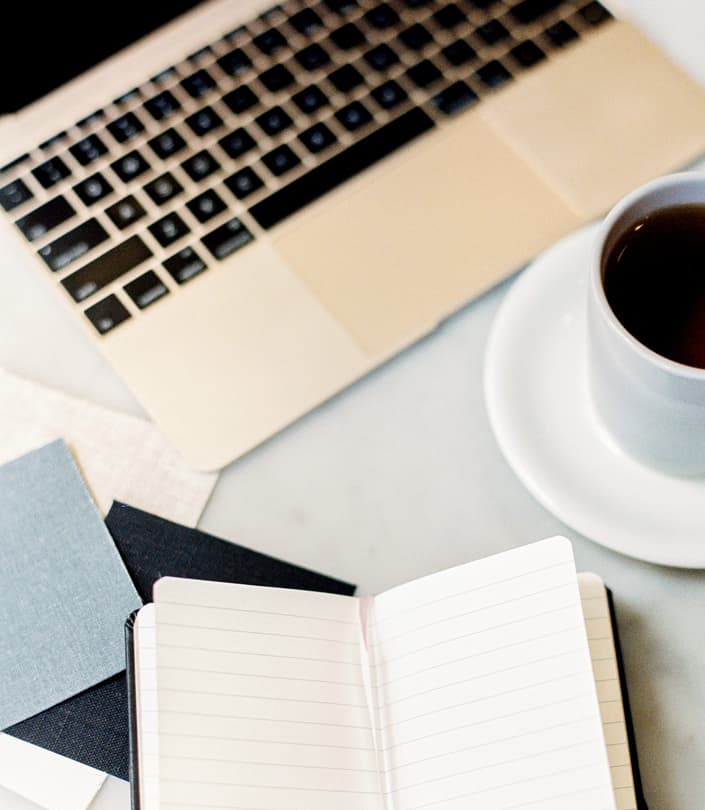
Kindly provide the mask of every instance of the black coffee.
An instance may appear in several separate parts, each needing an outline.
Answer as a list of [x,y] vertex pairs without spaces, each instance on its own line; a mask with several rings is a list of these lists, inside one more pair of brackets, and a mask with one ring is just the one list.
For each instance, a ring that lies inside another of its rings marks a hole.
[[603,278],[607,300],[619,321],[642,344],[666,358],[694,367],[705,368],[705,203],[669,207],[648,215],[620,236],[606,259]]

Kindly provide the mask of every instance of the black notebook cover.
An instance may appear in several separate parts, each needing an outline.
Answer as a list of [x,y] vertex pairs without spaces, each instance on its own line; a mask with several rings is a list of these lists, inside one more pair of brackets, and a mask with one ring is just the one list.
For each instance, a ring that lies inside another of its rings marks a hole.
[[[106,525],[143,602],[151,602],[152,586],[160,577],[171,576],[258,585],[285,587],[350,595],[354,593],[354,586],[217,538],[202,532],[173,523],[123,504],[114,503],[106,519]],[[129,744],[126,676],[122,673],[78,695],[5,730],[9,734],[123,779],[129,779]]]

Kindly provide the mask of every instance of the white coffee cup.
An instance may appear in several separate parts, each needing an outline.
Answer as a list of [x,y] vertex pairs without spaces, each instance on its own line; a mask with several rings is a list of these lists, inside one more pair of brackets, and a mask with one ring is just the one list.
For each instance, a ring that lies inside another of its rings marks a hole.
[[671,206],[698,203],[705,205],[705,173],[690,172],[662,177],[639,188],[620,201],[606,217],[599,232],[588,287],[588,369],[590,394],[598,418],[618,445],[631,456],[666,473],[681,475],[705,475],[705,369],[688,366],[660,355],[639,342],[617,319],[607,299],[603,283],[605,262],[618,238],[650,213]]

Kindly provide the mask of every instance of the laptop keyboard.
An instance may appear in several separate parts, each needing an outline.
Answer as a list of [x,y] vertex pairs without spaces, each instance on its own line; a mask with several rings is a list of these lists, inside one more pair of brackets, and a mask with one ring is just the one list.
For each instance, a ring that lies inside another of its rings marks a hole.
[[144,317],[151,307],[271,228],[388,155],[470,107],[611,18],[600,3],[565,0],[459,0],[449,3],[438,0],[325,0],[321,3],[290,0],[218,39],[0,169],[0,205],[100,335],[133,317]]

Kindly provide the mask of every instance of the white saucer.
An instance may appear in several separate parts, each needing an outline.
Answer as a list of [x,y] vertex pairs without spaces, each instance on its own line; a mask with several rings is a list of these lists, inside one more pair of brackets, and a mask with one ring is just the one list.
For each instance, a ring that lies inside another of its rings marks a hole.
[[626,555],[661,564],[680,567],[705,568],[705,478],[678,478],[659,473],[626,456],[606,435],[593,412],[586,388],[585,314],[587,272],[596,228],[593,224],[574,233],[548,250],[518,277],[499,310],[489,338],[485,364],[485,395],[490,421],[503,454],[526,487],[552,514],[588,538]]

